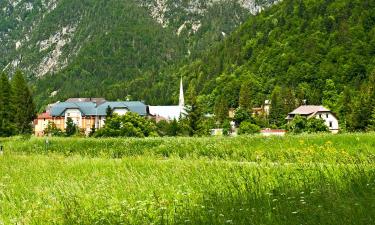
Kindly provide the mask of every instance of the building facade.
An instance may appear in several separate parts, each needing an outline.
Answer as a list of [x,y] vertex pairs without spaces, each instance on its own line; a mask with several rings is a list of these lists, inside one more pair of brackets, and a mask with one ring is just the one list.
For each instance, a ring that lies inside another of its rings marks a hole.
[[90,133],[93,128],[98,129],[104,127],[108,107],[113,111],[113,114],[124,115],[129,112],[137,113],[141,116],[147,116],[148,114],[146,105],[139,101],[111,102],[101,98],[75,98],[73,99],[69,99],[64,102],[59,102],[52,105],[34,121],[34,132],[36,136],[44,136],[44,131],[48,126],[49,123],[53,123],[57,128],[63,131],[66,129],[66,124],[69,118],[72,119],[73,123],[83,132],[87,135]]
[[293,111],[293,112],[289,113],[286,119],[289,121],[293,120],[296,115],[299,115],[307,118],[308,119],[315,117],[315,118],[324,120],[325,124],[329,129],[332,133],[338,133],[339,131],[339,122],[337,118],[333,112],[326,108],[322,106],[307,105],[303,105]]

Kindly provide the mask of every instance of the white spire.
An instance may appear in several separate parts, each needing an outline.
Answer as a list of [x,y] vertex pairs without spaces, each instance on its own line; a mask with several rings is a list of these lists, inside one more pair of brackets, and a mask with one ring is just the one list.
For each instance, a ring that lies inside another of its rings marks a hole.
[[183,85],[182,78],[181,76],[180,86],[180,90],[179,101],[179,105],[180,107],[184,107],[185,105],[184,100],[184,96]]

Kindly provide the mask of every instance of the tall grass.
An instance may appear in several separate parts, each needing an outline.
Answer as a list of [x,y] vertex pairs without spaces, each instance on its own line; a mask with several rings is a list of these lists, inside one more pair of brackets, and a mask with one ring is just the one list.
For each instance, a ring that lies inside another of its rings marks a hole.
[[233,138],[176,138],[120,139],[95,139],[73,138],[34,138],[26,140],[20,138],[8,139],[2,141],[6,150],[15,153],[39,154],[60,153],[67,155],[79,154],[85,156],[118,158],[134,156],[167,157],[174,157],[194,159],[196,158],[219,159],[241,161],[250,161],[257,162],[262,161],[285,162],[328,162],[337,163],[374,162],[375,158],[375,133],[371,134],[320,135],[309,135],[267,138],[256,136],[244,136]]
[[375,186],[374,147],[375,135],[367,134],[352,134],[331,136],[302,136],[279,138],[242,137],[234,138],[206,138],[198,139],[182,138],[158,139],[49,139],[49,146],[45,147],[44,139],[7,139],[1,141],[5,146],[5,154],[0,157],[0,223],[9,224],[286,224],[375,224]]

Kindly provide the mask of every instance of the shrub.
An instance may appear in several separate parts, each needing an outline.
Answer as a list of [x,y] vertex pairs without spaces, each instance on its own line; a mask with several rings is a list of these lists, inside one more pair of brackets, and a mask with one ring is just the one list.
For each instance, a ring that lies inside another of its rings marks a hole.
[[115,115],[112,117],[107,119],[105,125],[102,129],[97,130],[93,137],[141,137],[158,136],[157,131],[156,125],[151,121],[144,117],[142,117],[135,113],[128,113],[122,116]]
[[248,121],[243,121],[245,122],[242,122],[239,128],[239,132],[237,132],[241,135],[242,134],[254,134],[259,132],[261,128],[259,126]]

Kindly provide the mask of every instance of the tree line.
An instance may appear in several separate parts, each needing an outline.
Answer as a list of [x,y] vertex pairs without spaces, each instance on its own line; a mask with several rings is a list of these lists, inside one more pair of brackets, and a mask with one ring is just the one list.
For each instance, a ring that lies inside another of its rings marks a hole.
[[36,111],[31,91],[23,74],[21,71],[16,71],[13,75],[11,81],[6,73],[2,73],[0,76],[0,137],[7,137],[17,135],[31,134],[33,130],[32,122],[36,116]]

